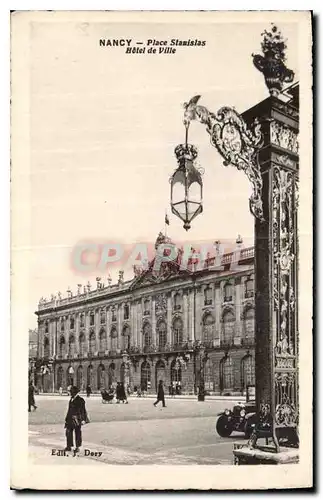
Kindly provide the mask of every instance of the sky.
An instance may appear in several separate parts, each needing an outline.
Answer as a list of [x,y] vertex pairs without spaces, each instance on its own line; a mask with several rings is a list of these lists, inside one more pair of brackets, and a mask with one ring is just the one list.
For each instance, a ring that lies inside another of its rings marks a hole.
[[[74,269],[71,257],[76,245],[84,241],[101,244],[107,241],[130,245],[140,242],[154,243],[159,232],[164,230],[165,209],[169,216],[168,234],[174,241],[233,240],[241,233],[247,247],[253,240],[253,217],[249,212],[250,185],[245,175],[232,167],[224,167],[220,155],[210,144],[209,137],[203,125],[192,122],[188,140],[199,148],[198,164],[204,168],[203,213],[193,221],[191,230],[187,234],[180,221],[170,211],[170,177],[176,168],[174,148],[184,141],[183,104],[196,94],[201,94],[200,103],[215,112],[223,105],[234,106],[240,113],[269,96],[262,75],[253,65],[251,53],[260,53],[261,32],[269,23],[165,23],[161,20],[153,23],[125,23],[33,22],[30,31],[30,171],[31,226],[28,245],[13,250],[26,253],[26,262],[30,267],[28,308],[30,312],[30,329],[36,326],[35,312],[40,297],[61,291],[64,296],[69,285],[75,293],[77,283],[95,282],[95,277],[103,274],[95,269],[89,276]],[[99,38],[124,38],[138,40],[198,39],[206,42],[204,46],[177,48],[176,54],[126,54],[123,47],[99,47]],[[297,24],[279,22],[279,27],[288,40],[287,65],[295,71],[297,81]],[[115,283],[118,267],[111,269],[111,277]]]

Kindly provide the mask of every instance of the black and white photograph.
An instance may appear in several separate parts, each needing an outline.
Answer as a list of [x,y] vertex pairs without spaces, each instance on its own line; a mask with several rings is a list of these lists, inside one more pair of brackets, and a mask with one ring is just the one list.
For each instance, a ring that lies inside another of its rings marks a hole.
[[12,171],[11,175],[12,245],[12,355],[18,368],[12,371],[12,487],[55,490],[100,489],[106,490],[237,489],[306,488],[312,485],[312,110],[312,20],[310,11],[172,12],[16,12],[11,13]]

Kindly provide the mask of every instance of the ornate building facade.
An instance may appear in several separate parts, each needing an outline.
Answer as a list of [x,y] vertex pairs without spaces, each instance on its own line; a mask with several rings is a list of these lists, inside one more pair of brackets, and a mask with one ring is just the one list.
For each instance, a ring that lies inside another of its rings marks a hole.
[[[163,262],[158,272],[154,271],[154,260],[141,272],[137,270],[132,280],[124,281],[122,270],[117,284],[104,286],[98,277],[96,290],[91,290],[89,284],[82,292],[80,284],[76,296],[70,290],[67,298],[53,296],[49,302],[41,298],[36,314],[38,318],[38,364],[42,369],[36,382],[40,390],[50,392],[75,384],[83,390],[90,384],[93,393],[121,381],[132,389],[136,386],[152,393],[156,392],[158,380],[163,379],[166,390],[170,385],[177,385],[183,394],[195,394],[202,379],[206,390],[210,394],[242,394],[248,384],[254,384],[254,252],[252,247],[221,255],[220,262],[215,257],[207,257],[201,269],[192,258],[184,270],[180,263],[181,252],[174,262]],[[167,240],[160,234],[158,243]]]

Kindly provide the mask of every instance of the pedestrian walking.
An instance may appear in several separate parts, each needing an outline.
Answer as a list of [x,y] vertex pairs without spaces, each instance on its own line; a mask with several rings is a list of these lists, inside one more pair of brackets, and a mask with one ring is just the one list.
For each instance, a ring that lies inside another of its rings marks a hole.
[[92,390],[91,392],[91,388],[89,384],[86,389],[86,393],[87,397],[90,397]]
[[157,399],[154,404],[155,407],[159,402],[162,402],[162,406],[165,407],[166,407],[165,402],[165,397],[164,392],[163,381],[161,380],[159,380],[157,395]]
[[66,437],[67,443],[65,451],[71,451],[74,444],[73,433],[75,433],[75,448],[74,452],[77,453],[82,444],[82,425],[89,423],[89,419],[87,413],[85,405],[85,400],[79,396],[79,390],[76,386],[72,386],[70,391],[71,397],[69,404],[68,409],[65,420]]
[[29,383],[28,392],[28,412],[31,412],[31,407],[35,408],[34,409],[34,412],[37,408],[37,407],[35,403],[34,393],[35,395],[35,389],[33,384],[31,380]]
[[122,382],[118,382],[117,385],[116,395],[117,403],[120,403],[121,400],[124,403],[128,404],[127,398],[125,390],[124,385]]

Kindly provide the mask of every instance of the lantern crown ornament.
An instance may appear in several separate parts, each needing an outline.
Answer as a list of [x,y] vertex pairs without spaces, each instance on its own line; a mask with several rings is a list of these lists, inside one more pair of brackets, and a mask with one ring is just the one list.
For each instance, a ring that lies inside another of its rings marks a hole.
[[276,25],[272,24],[271,31],[266,30],[262,33],[263,39],[261,46],[264,56],[252,54],[254,66],[263,73],[267,87],[268,87],[270,94],[277,97],[279,95],[283,88],[284,83],[291,83],[294,78],[294,72],[286,67],[285,63],[286,59],[286,55],[285,52],[287,47],[286,42]]
[[186,128],[186,140],[185,144],[179,144],[175,149],[175,155],[178,163],[178,167],[170,179],[171,187],[171,211],[184,222],[183,228],[187,230],[191,228],[191,221],[199,214],[203,212],[202,199],[202,191],[203,185],[201,171],[196,168],[195,163],[198,153],[195,146],[187,143],[188,128]]

